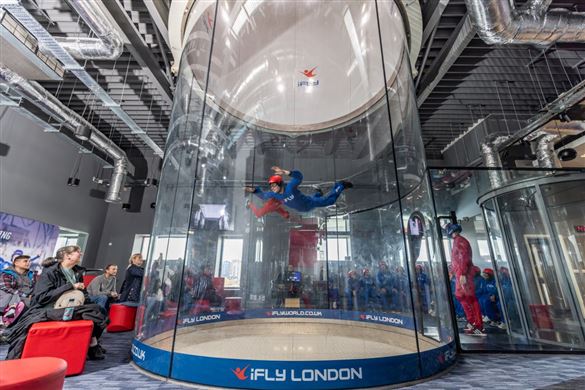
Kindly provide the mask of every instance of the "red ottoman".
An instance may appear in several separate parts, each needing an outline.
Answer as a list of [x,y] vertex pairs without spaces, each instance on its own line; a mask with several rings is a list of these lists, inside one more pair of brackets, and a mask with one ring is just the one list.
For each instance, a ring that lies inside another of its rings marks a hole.
[[63,388],[67,367],[67,362],[62,359],[50,357],[37,357],[25,359],[0,361],[0,390],[36,390],[40,389],[47,390],[59,390]]
[[34,324],[30,329],[23,349],[22,358],[43,357],[54,357],[64,359],[67,363],[67,367],[66,376],[83,373],[87,353],[93,329],[93,322],[88,320],[79,320],[77,321],[65,321],[43,322]]
[[109,314],[110,322],[107,327],[107,332],[120,332],[129,331],[134,330],[137,307],[128,306],[121,304],[111,304]]

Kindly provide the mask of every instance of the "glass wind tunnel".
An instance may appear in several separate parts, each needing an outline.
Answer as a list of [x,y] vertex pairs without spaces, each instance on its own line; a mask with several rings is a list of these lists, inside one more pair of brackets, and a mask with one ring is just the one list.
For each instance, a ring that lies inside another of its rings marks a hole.
[[[445,285],[445,272],[440,261],[416,109],[401,2],[385,1],[288,2],[288,1],[238,1],[196,2],[184,26],[185,40],[159,190],[149,256],[132,352],[137,365],[160,376],[207,385],[246,388],[342,388],[376,386],[416,380],[432,375],[454,363],[453,328]],[[265,201],[244,191],[245,186],[259,186],[266,192],[273,165],[303,173],[300,190],[308,196],[326,197],[339,180],[351,181],[354,186],[344,190],[334,204],[302,212],[280,205],[284,211],[261,214]]]

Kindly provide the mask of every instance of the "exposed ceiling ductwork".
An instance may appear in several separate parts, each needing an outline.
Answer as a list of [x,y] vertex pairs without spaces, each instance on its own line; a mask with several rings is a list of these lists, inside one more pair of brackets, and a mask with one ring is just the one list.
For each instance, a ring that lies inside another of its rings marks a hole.
[[[490,168],[501,168],[502,165],[498,150],[498,146],[506,141],[510,137],[506,136],[499,136],[487,140],[481,144],[480,149],[485,167]],[[505,172],[494,170],[488,172],[489,179],[492,189],[501,188],[505,183]]]
[[573,12],[563,9],[546,10],[552,1],[546,0],[529,0],[523,9],[515,9],[509,0],[466,0],[467,8],[477,29],[479,35],[487,44],[508,44],[512,43],[525,44],[547,45],[554,42],[585,42],[585,13]]
[[98,149],[110,157],[114,160],[114,170],[112,174],[108,191],[104,201],[111,203],[117,203],[121,201],[120,194],[126,177],[128,162],[125,152],[78,114],[68,108],[55,97],[36,82],[27,80],[8,68],[0,65],[0,82],[7,84],[22,97],[28,100],[44,112],[56,119],[72,130],[76,137],[86,140]]
[[115,114],[128,126],[132,133],[136,135],[160,157],[164,154],[162,150],[135,121],[102,87],[59,43],[28,11],[18,0],[0,0],[0,4],[12,15],[30,32],[36,37],[40,45],[43,46],[83,83],[98,98]]
[[56,37],[55,40],[76,59],[101,60],[114,60],[121,56],[124,49],[124,44],[122,39],[115,26],[110,23],[105,14],[101,11],[99,2],[87,0],[67,0],[67,2],[79,15],[93,32],[97,38],[81,37]]

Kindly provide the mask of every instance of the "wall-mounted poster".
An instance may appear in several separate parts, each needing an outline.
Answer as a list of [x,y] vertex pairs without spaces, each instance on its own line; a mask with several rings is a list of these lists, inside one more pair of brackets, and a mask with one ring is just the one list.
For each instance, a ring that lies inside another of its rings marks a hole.
[[47,257],[54,255],[55,246],[59,233],[59,228],[58,226],[2,212],[0,212],[0,269],[4,269],[12,264],[12,259],[17,256],[22,254],[31,256],[32,263],[31,270],[36,271],[40,266],[40,262]]

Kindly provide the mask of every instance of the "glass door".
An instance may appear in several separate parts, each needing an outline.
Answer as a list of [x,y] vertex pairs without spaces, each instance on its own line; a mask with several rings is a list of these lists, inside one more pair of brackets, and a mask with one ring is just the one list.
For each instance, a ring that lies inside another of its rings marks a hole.
[[540,188],[552,229],[555,236],[561,260],[567,272],[568,281],[574,296],[581,327],[585,330],[585,199],[584,192],[585,184],[583,180],[543,185]]
[[548,221],[544,220],[537,187],[527,187],[506,193],[497,197],[497,203],[501,215],[504,234],[507,239],[511,254],[511,260],[519,287],[521,304],[527,323],[529,337],[542,343],[548,343],[569,348],[582,347],[582,332],[574,308],[571,296],[555,252],[553,240],[549,232]]

